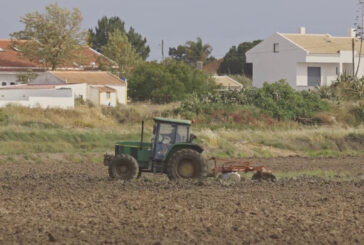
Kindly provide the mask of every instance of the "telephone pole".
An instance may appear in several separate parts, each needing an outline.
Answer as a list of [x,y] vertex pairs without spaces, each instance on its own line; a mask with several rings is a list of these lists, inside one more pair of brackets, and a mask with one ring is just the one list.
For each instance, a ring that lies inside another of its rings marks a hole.
[[164,50],[164,40],[162,40],[161,45],[162,59],[163,63],[165,61]]

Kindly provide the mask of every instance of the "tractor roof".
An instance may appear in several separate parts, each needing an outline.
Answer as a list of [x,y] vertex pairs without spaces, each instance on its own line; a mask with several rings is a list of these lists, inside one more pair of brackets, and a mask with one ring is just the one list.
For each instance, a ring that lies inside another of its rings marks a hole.
[[180,120],[168,118],[159,117],[155,117],[154,120],[158,122],[172,123],[181,124],[187,125],[191,125],[191,121],[189,120]]

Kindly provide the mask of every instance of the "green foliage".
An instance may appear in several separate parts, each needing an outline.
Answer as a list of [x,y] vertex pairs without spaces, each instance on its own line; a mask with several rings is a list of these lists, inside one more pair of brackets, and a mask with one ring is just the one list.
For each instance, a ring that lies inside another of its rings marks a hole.
[[32,69],[28,69],[25,73],[20,73],[16,75],[17,79],[17,82],[24,83],[28,83],[33,80],[38,76],[38,74],[34,72],[33,71]]
[[322,98],[334,100],[356,101],[364,98],[364,77],[358,79],[345,75],[343,75],[338,78],[336,82],[329,86],[322,86],[315,89],[316,93]]
[[218,71],[219,74],[237,74],[244,75],[250,77],[251,77],[252,73],[252,67],[246,63],[246,52],[261,42],[261,40],[256,40],[252,42],[244,42],[238,45],[238,47],[234,46],[232,47],[224,57],[224,59],[219,68]]
[[134,100],[141,101],[145,101],[149,100],[158,103],[165,103],[182,100],[189,94],[194,92],[201,93],[205,93],[211,90],[216,86],[211,77],[200,71],[189,66],[182,62],[178,62],[173,60],[167,60],[163,63],[152,62],[150,63],[143,63],[138,66],[133,73],[132,77],[129,80],[129,94]]
[[195,94],[187,98],[175,112],[177,114],[181,114],[189,116],[205,113],[209,113],[219,108],[224,108],[227,113],[232,108],[235,110],[233,106],[253,106],[260,109],[264,113],[273,117],[279,120],[299,120],[302,118],[312,117],[314,113],[328,108],[327,104],[316,94],[308,91],[303,91],[299,92],[294,90],[285,81],[280,81],[272,84],[265,83],[263,88],[258,88],[244,89],[241,91],[228,91],[216,93],[210,93],[202,95]]
[[210,44],[204,44],[201,38],[197,38],[197,42],[191,41],[187,41],[185,45],[180,45],[176,48],[170,48],[169,51],[169,55],[174,59],[178,61],[183,61],[187,63],[188,64],[195,66],[198,61],[203,61],[201,62],[208,63],[215,59],[209,55],[212,53],[212,48]]
[[[116,31],[109,33],[108,41],[106,45],[102,47],[102,51],[104,55],[116,62],[118,66],[118,76],[122,77],[126,77],[130,74],[131,70],[136,65],[141,61],[140,57],[132,46],[129,42],[127,36],[123,33],[118,30],[114,30]],[[111,65],[109,70],[114,70],[113,66]]]
[[[80,10],[76,8],[71,12],[67,9],[59,7],[57,3],[46,6],[46,13],[42,14],[38,12],[29,13],[22,17],[21,16],[21,21],[25,26],[25,30],[10,34],[15,39],[11,44],[21,51],[24,56],[31,60],[41,61],[48,66],[55,70],[58,66],[62,65],[66,62],[77,57],[76,55],[84,43],[87,34],[81,30],[82,16]],[[23,39],[33,40],[24,42]]]
[[98,21],[98,25],[95,28],[95,30],[89,29],[89,43],[91,47],[100,52],[102,51],[102,47],[108,43],[109,39],[109,33],[112,33],[118,30],[121,33],[126,35],[130,43],[139,55],[144,61],[148,57],[150,52],[150,48],[147,44],[146,38],[144,38],[131,27],[127,33],[125,27],[125,23],[118,17],[111,17],[109,18],[105,16]]
[[268,82],[264,84],[263,88],[257,89],[253,99],[253,104],[258,107],[269,113],[271,113],[273,117],[282,120],[296,120],[307,117],[312,117],[313,113],[327,108],[327,104],[319,98],[319,96],[314,93],[306,91],[298,92],[291,88],[289,84],[283,81],[278,82],[269,84]]

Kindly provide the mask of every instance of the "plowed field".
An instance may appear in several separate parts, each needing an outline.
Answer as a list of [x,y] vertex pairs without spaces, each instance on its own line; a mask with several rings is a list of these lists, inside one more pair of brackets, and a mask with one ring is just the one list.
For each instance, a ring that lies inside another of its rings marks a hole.
[[17,163],[0,165],[0,244],[42,244],[46,243],[63,244],[364,244],[364,158],[349,158],[312,159],[304,158],[283,158],[259,160],[263,165],[271,168],[276,172],[284,172],[318,170],[345,172],[354,178],[335,178],[309,177],[282,178],[273,183],[247,180],[237,183],[229,183],[214,179],[202,182],[186,181],[170,182],[162,175],[145,174],[138,180],[127,182],[109,180],[106,168],[101,164],[86,164],[61,162],[37,163]]

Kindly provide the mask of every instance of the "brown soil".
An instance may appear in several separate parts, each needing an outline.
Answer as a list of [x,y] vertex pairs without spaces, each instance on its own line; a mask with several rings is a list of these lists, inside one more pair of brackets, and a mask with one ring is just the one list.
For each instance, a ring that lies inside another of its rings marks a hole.
[[[317,177],[279,180],[273,183],[269,182],[244,181],[240,183],[228,183],[213,179],[202,182],[189,181],[171,182],[162,175],[144,174],[140,180],[128,182],[109,180],[106,168],[101,164],[70,163],[53,161],[46,163],[17,163],[0,165],[0,244],[42,244],[46,243],[65,244],[364,244],[364,180],[360,178],[351,181],[334,179],[326,180]],[[274,159],[254,160],[277,171],[290,171],[319,169],[350,172],[357,176],[364,173],[364,158],[319,159],[297,158],[278,158]]]

